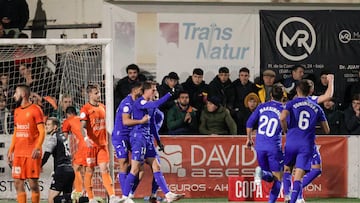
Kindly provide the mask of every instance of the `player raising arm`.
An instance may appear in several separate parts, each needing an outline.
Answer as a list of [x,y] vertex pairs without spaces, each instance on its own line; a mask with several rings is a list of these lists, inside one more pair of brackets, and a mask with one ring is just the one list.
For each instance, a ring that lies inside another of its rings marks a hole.
[[[300,190],[302,190],[302,179],[305,173],[311,169],[311,162],[315,144],[315,131],[318,121],[325,133],[329,133],[330,130],[324,113],[320,106],[307,98],[309,96],[311,89],[311,84],[309,80],[301,80],[296,87],[298,97],[288,102],[285,107],[280,116],[281,127],[286,136],[284,163],[284,173],[291,174],[292,168],[295,167],[295,173],[293,186],[290,199],[290,203],[295,203],[297,199]],[[290,191],[290,184],[286,181],[284,175],[284,194],[286,195],[286,199],[288,202]],[[287,117],[289,117],[289,123],[287,123]]]

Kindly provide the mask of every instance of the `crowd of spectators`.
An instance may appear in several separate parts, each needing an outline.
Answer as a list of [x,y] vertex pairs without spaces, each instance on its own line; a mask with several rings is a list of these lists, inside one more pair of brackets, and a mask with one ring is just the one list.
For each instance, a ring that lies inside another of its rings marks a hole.
[[[284,80],[276,80],[278,75],[272,70],[268,69],[263,71],[260,77],[256,79],[256,82],[250,81],[250,72],[248,68],[244,67],[239,70],[239,78],[232,82],[230,79],[230,70],[226,67],[220,67],[216,76],[208,84],[203,80],[204,72],[201,68],[194,68],[192,74],[183,83],[179,83],[180,78],[177,73],[173,72],[168,73],[161,81],[157,88],[160,97],[172,89],[176,92],[175,96],[168,101],[161,108],[165,115],[166,119],[160,132],[162,134],[176,135],[199,134],[211,135],[216,134],[245,135],[245,125],[248,118],[259,104],[270,100],[270,93],[273,85],[277,83],[283,83],[285,88],[284,94],[285,102],[296,96],[295,88],[298,82],[305,77],[304,68],[300,65],[296,65],[290,68],[291,73],[291,77]],[[329,121],[331,131],[330,134],[360,134],[360,94],[355,92],[356,87],[353,87],[353,99],[344,111],[337,108],[337,99],[330,97],[320,106],[322,106]],[[128,75],[120,80],[116,85],[114,95],[127,95],[131,83],[135,81],[143,81],[147,79],[142,75],[141,80],[138,76],[140,75],[140,68],[134,64],[130,64],[126,70]],[[314,94],[319,96],[325,94],[329,86],[329,82],[327,78],[328,72],[322,71],[319,81],[314,81]],[[345,123],[345,119],[351,121]],[[353,86],[359,85],[356,82]]]

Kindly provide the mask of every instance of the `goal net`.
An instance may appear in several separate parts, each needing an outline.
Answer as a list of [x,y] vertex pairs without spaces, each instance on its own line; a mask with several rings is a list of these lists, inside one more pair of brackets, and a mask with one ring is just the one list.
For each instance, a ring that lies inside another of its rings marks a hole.
[[[59,118],[61,122],[65,118],[64,107],[70,99],[75,107],[79,110],[87,101],[86,86],[91,83],[97,83],[101,86],[102,101],[107,107],[107,128],[110,133],[113,125],[113,103],[113,82],[110,52],[110,40],[102,39],[37,39],[5,39],[0,41],[0,134],[6,134],[11,135],[13,131],[13,111],[16,107],[16,103],[13,99],[15,89],[17,84],[28,84],[31,88],[31,101],[41,106],[45,115]],[[97,196],[105,197],[105,191],[102,186],[101,175],[97,172],[94,178],[94,191]],[[75,140],[70,138],[71,150],[75,152],[77,147]],[[47,191],[49,187],[44,187],[43,197],[47,196]],[[10,170],[6,169],[4,173],[11,176]],[[46,181],[51,182],[48,180],[44,180],[44,185]]]

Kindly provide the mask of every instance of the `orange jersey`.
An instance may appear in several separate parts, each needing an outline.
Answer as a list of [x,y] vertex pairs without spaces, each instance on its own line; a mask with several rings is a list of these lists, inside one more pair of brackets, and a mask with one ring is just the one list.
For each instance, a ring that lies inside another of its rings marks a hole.
[[62,127],[62,132],[74,135],[77,141],[78,146],[78,149],[82,149],[87,146],[84,140],[83,136],[81,132],[82,125],[80,121],[80,117],[78,116],[72,116],[64,120]]
[[32,152],[38,143],[39,133],[37,126],[38,124],[43,123],[44,117],[43,113],[40,107],[36,104],[32,104],[24,108],[20,107],[16,108],[14,112],[14,124],[16,130],[14,136],[15,136],[14,155],[16,157],[32,157]]
[[80,113],[80,119],[87,122],[87,127],[86,125],[87,133],[88,137],[93,141],[94,141],[95,146],[103,146],[108,144],[107,137],[106,125],[105,116],[105,106],[101,103],[97,106],[92,105],[88,103],[81,108]]

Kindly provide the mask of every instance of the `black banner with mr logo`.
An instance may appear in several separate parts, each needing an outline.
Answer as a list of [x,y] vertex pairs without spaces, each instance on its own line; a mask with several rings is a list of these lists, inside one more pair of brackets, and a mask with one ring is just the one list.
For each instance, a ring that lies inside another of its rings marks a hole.
[[[290,67],[297,64],[305,66],[305,77],[314,80],[315,84],[320,84],[320,75],[322,71],[330,72],[335,74],[335,90],[334,95],[339,103],[344,108],[344,104],[348,104],[351,100],[351,87],[358,82],[360,87],[359,75],[360,61],[360,11],[323,10],[319,11],[260,11],[260,68],[262,73],[264,69],[270,68],[276,72],[278,80],[283,80],[291,76],[291,72]],[[357,92],[360,92],[360,88],[357,88]]]

